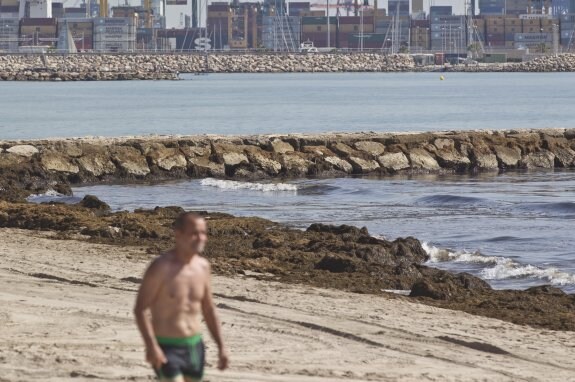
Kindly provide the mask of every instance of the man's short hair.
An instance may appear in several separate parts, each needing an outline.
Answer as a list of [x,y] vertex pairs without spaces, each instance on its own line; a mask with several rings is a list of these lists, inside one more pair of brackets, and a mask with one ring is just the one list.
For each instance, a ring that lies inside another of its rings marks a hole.
[[189,222],[195,222],[204,218],[198,214],[194,212],[183,212],[176,218],[173,224],[173,229],[181,231]]

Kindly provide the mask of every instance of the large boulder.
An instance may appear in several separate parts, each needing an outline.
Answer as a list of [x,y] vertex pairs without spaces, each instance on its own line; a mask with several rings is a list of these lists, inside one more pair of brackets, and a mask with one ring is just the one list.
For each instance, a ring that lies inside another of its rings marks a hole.
[[105,175],[112,174],[116,171],[116,167],[110,159],[109,155],[104,153],[91,153],[78,158],[78,163],[85,171],[93,176],[98,177]]
[[520,166],[523,168],[531,169],[534,168],[544,168],[549,169],[554,168],[555,159],[555,155],[551,152],[546,150],[541,150],[541,151],[533,153],[526,155],[521,159]]
[[438,170],[441,168],[436,160],[432,157],[430,153],[423,149],[418,148],[412,149],[409,153],[409,157],[411,164],[412,169],[420,169],[429,171],[433,171]]
[[191,166],[195,176],[203,177],[204,176],[221,177],[225,176],[225,168],[224,164],[212,162],[207,158],[201,157],[196,158],[190,158],[189,163]]
[[378,160],[382,168],[386,169],[386,170],[394,172],[406,169],[410,167],[409,161],[405,154],[401,152],[395,153],[388,153],[378,157]]
[[311,162],[303,158],[295,153],[287,153],[282,155],[281,156],[280,161],[283,167],[289,174],[294,175],[302,175],[307,174]]
[[354,147],[358,150],[366,153],[374,157],[376,157],[384,153],[385,149],[384,145],[378,142],[370,141],[360,141],[354,143]]
[[348,162],[347,161],[336,156],[328,156],[324,158],[324,160],[332,165],[336,169],[347,173],[351,173],[353,170],[353,166]]
[[140,151],[130,146],[118,146],[113,148],[111,153],[113,159],[120,167],[125,172],[130,175],[141,177],[148,175],[150,172],[146,159],[141,153]]
[[248,164],[249,162],[248,158],[247,157],[244,153],[232,152],[226,152],[222,154],[222,158],[225,165],[231,167],[235,167],[241,164]]
[[500,163],[502,168],[511,168],[516,167],[521,159],[521,151],[516,148],[510,148],[503,146],[495,146],[494,149],[497,158]]
[[474,165],[478,168],[487,170],[492,169],[498,169],[499,166],[496,155],[486,150],[472,149],[471,152],[471,156],[473,160]]
[[31,145],[16,145],[7,149],[6,152],[25,157],[30,157],[38,153],[39,151],[37,148]]
[[250,161],[263,170],[267,174],[273,176],[279,174],[282,168],[282,164],[277,161],[267,157],[261,153],[254,152],[248,154]]
[[569,148],[558,147],[554,150],[555,158],[555,166],[560,167],[567,168],[575,166],[575,151]]
[[434,140],[434,146],[439,150],[453,150],[454,148],[454,142],[452,139],[442,138],[438,138]]
[[86,208],[91,209],[102,211],[108,211],[110,210],[110,206],[95,196],[91,195],[86,195],[79,203],[79,205]]
[[66,157],[59,153],[53,152],[47,152],[42,155],[41,162],[45,170],[50,171],[66,173],[72,174],[76,174],[79,172],[79,168],[76,164],[72,163],[70,159]]
[[337,154],[344,157],[348,157],[352,155],[356,155],[357,151],[345,143],[339,142],[338,142],[331,144],[330,149]]
[[359,173],[366,174],[378,170],[380,167],[377,161],[369,159],[370,160],[363,159],[358,157],[350,156],[348,159],[352,166],[355,173]]
[[178,148],[174,148],[158,147],[159,148],[151,149],[147,154],[153,164],[164,170],[169,171],[175,168],[186,168],[187,164],[187,160],[183,154]]
[[462,170],[467,169],[471,164],[469,158],[460,154],[454,149],[448,150],[437,150],[436,154],[438,161],[442,168],[449,168],[453,169]]
[[290,144],[280,139],[275,139],[270,142],[271,150],[276,153],[278,154],[282,154],[292,152],[294,152],[294,147]]

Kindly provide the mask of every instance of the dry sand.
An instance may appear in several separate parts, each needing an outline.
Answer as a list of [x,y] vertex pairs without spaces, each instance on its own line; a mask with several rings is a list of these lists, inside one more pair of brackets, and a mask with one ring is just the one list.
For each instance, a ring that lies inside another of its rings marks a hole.
[[[571,332],[556,332],[529,328],[500,321],[408,302],[405,298],[387,298],[260,281],[253,277],[240,276],[236,278],[214,277],[214,286],[226,337],[232,356],[232,368],[224,374],[214,370],[215,350],[213,343],[208,339],[208,368],[206,381],[423,381],[575,381],[575,335]],[[140,248],[126,249],[70,240],[53,240],[47,233],[2,229],[0,235],[0,381],[44,381],[153,380],[152,373],[143,360],[143,347],[132,318],[131,310],[137,284],[127,278],[140,276],[149,258]]]

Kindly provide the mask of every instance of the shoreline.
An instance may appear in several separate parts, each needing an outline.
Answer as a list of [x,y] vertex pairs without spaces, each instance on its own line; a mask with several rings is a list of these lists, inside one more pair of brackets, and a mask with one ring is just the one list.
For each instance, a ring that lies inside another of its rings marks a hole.
[[[534,327],[556,330],[575,331],[575,294],[567,294],[560,289],[549,286],[532,287],[526,290],[494,290],[484,280],[466,273],[454,273],[425,265],[429,258],[420,241],[412,237],[400,238],[390,241],[371,236],[366,228],[313,224],[304,231],[257,217],[237,217],[223,213],[199,211],[208,221],[211,241],[206,252],[215,273],[221,276],[256,275],[258,279],[308,287],[317,287],[377,296],[390,296],[387,290],[409,291],[409,300],[440,308],[446,308]],[[179,207],[170,207],[112,212],[106,204],[93,196],[86,196],[80,203],[73,205],[57,203],[12,203],[0,201],[0,228],[14,228],[45,232],[57,239],[111,245],[119,251],[138,249],[141,253],[156,254],[171,247],[171,224],[176,216],[184,210]]]
[[225,136],[219,135],[127,137],[121,138],[75,138],[32,140],[0,140],[0,200],[22,200],[30,194],[40,194],[50,190],[69,195],[73,186],[88,184],[105,184],[190,179],[209,177],[252,181],[313,177],[321,178],[351,176],[386,176],[400,174],[468,174],[514,170],[575,168],[575,128],[551,128],[547,129],[459,131],[390,133],[351,133]]
[[[215,370],[215,346],[206,332],[208,363],[206,379],[213,382],[258,381],[292,382],[379,381],[418,382],[424,380],[440,382],[518,381],[549,382],[570,381],[574,371],[575,344],[572,333],[536,329],[412,302],[403,297],[363,295],[328,289],[258,280],[259,274],[213,277],[214,292],[223,323],[223,331],[232,356],[231,369],[222,374]],[[153,255],[141,247],[118,247],[71,240],[60,240],[52,234],[0,228],[0,288],[3,301],[2,323],[9,329],[0,333],[2,343],[0,371],[3,380],[87,381],[152,380],[152,372],[145,363],[143,345],[132,318],[131,308],[137,286],[133,280],[141,275]]]
[[0,55],[0,81],[98,81],[121,80],[177,80],[180,73],[295,73],[299,72],[314,73],[355,72],[432,72],[436,71],[457,72],[575,72],[575,54],[566,53],[555,56],[542,56],[529,61],[518,63],[442,66],[416,66],[413,57],[407,54],[359,53],[350,54],[334,53],[300,54],[240,54],[236,53],[224,54],[181,54],[159,55],[130,54],[118,55],[108,54],[86,55]]

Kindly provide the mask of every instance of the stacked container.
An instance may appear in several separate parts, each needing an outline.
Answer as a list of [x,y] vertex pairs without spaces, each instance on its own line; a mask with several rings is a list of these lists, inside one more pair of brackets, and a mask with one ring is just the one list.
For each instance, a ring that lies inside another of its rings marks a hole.
[[136,26],[131,19],[117,18],[94,18],[93,43],[93,49],[98,52],[129,52],[135,50],[136,34]]
[[2,18],[0,21],[0,52],[15,52],[18,50],[19,26],[19,18]]
[[570,45],[575,46],[575,13],[561,15],[559,20],[560,24],[560,42],[564,49],[569,49]]

